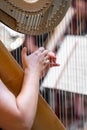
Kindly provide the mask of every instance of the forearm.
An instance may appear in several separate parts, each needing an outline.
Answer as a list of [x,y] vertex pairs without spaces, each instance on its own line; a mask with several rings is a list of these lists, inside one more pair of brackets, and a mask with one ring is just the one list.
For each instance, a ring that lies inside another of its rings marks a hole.
[[23,115],[25,119],[27,124],[31,127],[35,117],[37,106],[38,99],[39,85],[39,75],[36,73],[35,72],[33,73],[25,70],[24,79],[21,92],[20,93],[17,98],[17,106],[19,110],[20,110]]
[[[7,87],[1,82],[0,87],[0,127],[7,130],[30,130],[34,121],[35,116],[37,108],[38,97],[39,87],[39,79],[44,71],[46,73],[49,66],[49,62],[47,62],[43,61],[47,58],[48,58],[48,51],[44,50],[44,48],[41,48],[39,49],[35,52],[29,56],[28,57],[26,53],[26,49],[25,47],[22,51],[22,58],[23,68],[25,68],[24,73],[23,84],[22,82],[21,90],[18,96],[16,98],[14,95],[11,91],[9,91]],[[52,57],[51,60],[53,57],[52,55]],[[16,85],[15,87],[17,87]]]
[[[31,73],[30,71],[27,72],[25,71],[23,83],[22,88],[18,96],[19,97],[15,97],[6,87],[1,81],[0,84],[0,124],[1,128],[8,130],[30,130],[34,121],[35,116],[36,112],[38,99],[39,85],[39,78],[38,73],[34,72],[35,73]],[[1,102],[2,101],[4,102]]]

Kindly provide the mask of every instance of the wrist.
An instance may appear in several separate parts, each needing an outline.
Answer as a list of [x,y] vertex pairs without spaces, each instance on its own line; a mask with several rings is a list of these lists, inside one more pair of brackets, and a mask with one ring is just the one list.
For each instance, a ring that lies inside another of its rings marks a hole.
[[33,69],[25,68],[24,71],[25,75],[28,75],[32,77],[32,76],[35,77],[39,78],[40,80],[40,73],[37,71]]

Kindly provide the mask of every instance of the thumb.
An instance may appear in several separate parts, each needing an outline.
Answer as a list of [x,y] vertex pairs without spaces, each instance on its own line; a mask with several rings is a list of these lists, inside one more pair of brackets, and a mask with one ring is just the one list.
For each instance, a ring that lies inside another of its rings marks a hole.
[[22,60],[22,64],[24,69],[26,66],[26,62],[27,52],[27,48],[25,46],[22,50],[21,54]]
[[49,58],[50,58],[53,59],[51,58],[56,59],[56,55],[52,52],[49,52],[48,54]]

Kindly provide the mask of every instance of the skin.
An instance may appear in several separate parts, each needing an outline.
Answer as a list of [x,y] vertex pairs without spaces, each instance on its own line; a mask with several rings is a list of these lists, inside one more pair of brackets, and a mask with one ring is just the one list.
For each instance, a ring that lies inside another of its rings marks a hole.
[[[39,81],[42,76],[44,76],[49,68],[54,66],[58,66],[60,65],[56,63],[56,57],[53,53],[46,50],[42,47],[30,55],[27,55],[27,49],[25,48],[23,48],[22,53],[22,61],[24,72],[24,77],[22,85],[22,88],[18,96],[16,98],[13,93],[9,91],[5,85],[0,80],[0,128],[2,128],[4,130],[30,130],[32,127],[34,120],[37,108],[38,97],[39,89]],[[51,60],[51,64],[50,62]]]

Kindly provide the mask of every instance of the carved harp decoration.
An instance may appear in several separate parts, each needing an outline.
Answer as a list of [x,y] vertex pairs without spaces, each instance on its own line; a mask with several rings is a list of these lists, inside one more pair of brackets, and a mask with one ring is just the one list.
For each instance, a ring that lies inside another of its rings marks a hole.
[[71,0],[1,0],[0,3],[0,20],[5,24],[16,31],[26,34],[36,35],[38,34],[42,34],[48,32],[52,30],[57,26],[64,16],[67,10],[70,5]]

